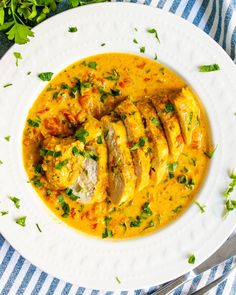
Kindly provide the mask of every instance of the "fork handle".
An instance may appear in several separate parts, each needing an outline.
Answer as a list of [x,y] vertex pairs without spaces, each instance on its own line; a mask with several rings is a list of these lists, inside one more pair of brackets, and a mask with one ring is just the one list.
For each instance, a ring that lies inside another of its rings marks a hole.
[[185,283],[191,280],[195,275],[191,272],[186,274],[185,274],[172,281],[159,289],[152,293],[150,294],[153,295],[167,295],[171,293],[172,291],[176,289],[184,283]]

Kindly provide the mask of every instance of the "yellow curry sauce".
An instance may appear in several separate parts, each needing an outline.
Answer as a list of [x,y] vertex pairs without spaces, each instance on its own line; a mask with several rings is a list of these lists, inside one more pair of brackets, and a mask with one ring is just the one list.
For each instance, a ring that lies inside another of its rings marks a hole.
[[[69,225],[80,231],[103,238],[111,238],[120,239],[138,236],[153,232],[168,224],[179,216],[191,203],[204,179],[209,159],[205,154],[211,149],[210,136],[206,118],[203,108],[196,99],[199,112],[195,123],[197,132],[193,137],[191,144],[185,144],[178,158],[169,156],[165,174],[157,186],[150,182],[148,186],[135,194],[131,200],[117,205],[113,204],[108,196],[100,202],[82,203],[78,200],[71,199],[68,190],[53,189],[43,170],[42,159],[45,155],[45,149],[41,150],[45,139],[57,138],[71,142],[76,131],[86,120],[90,115],[99,120],[105,115],[110,114],[120,102],[126,99],[132,99],[133,103],[158,95],[168,95],[185,87],[185,82],[178,76],[166,67],[152,60],[139,56],[121,53],[110,53],[92,56],[72,64],[62,71],[51,80],[36,100],[29,112],[23,135],[23,157],[25,168],[33,186],[47,206],[61,219]],[[68,164],[60,162],[59,166]]]

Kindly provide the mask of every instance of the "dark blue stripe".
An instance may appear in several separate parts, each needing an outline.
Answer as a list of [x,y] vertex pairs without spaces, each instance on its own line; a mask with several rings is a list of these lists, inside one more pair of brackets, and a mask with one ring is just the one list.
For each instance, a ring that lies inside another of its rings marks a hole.
[[92,290],[91,295],[95,295],[99,293],[99,290]]
[[123,291],[119,294],[122,295],[127,295],[128,293],[128,291]]
[[41,272],[40,276],[31,294],[32,295],[37,295],[41,289],[43,284],[45,281],[47,277],[47,274],[45,272]]
[[214,38],[216,41],[217,42],[219,41],[221,33],[221,29],[222,15],[222,11],[223,1],[219,1],[219,16],[218,21],[216,34],[215,34]]
[[209,17],[205,26],[204,31],[208,34],[210,31],[214,22],[215,17],[216,13],[216,0],[214,0],[213,3],[212,9]]
[[173,294],[174,295],[180,295],[181,294],[184,287],[184,285],[182,285],[176,289]]
[[140,295],[142,293],[142,289],[137,289],[139,290],[135,290],[134,293],[136,295]]
[[0,249],[1,249],[3,244],[5,241],[4,237],[0,234]]
[[29,267],[27,272],[24,277],[23,280],[16,293],[16,295],[22,295],[25,291],[32,277],[35,272],[36,268],[34,265],[30,265],[30,267]]
[[210,283],[214,280],[215,275],[218,268],[218,266],[216,266],[212,268],[209,275],[208,279],[206,283],[206,285]]
[[72,284],[68,283],[66,283],[66,284],[62,291],[61,295],[67,295],[72,287]]
[[166,2],[166,0],[160,0],[158,3],[157,7],[161,9],[163,8]]
[[202,278],[202,274],[199,275],[193,279],[191,287],[189,291],[189,294],[191,294],[196,291],[197,287],[199,283]]
[[[235,295],[236,293],[236,279],[235,279],[230,292],[230,295]],[[236,262],[236,261],[235,260],[235,262]]]
[[233,14],[233,7],[232,9],[231,5],[229,5],[228,9],[227,9],[224,21],[224,33],[223,44],[223,48],[226,49],[226,41],[227,33],[231,33],[232,32],[228,32],[228,30],[229,24]]
[[58,286],[59,280],[60,279],[54,278],[51,283],[47,292],[46,295],[50,295],[54,294],[54,292],[57,286]]
[[208,4],[211,1],[207,0],[203,0],[202,4],[197,13],[197,14],[194,19],[193,22],[194,25],[198,26],[207,8]]
[[83,295],[83,294],[85,290],[85,288],[81,287],[79,287],[75,295]]
[[0,280],[11,259],[13,254],[16,251],[10,246],[0,266]]
[[222,295],[226,284],[227,280],[224,281],[218,285],[216,292],[216,295]]
[[157,286],[156,286],[149,288],[149,289],[146,294],[149,295],[150,295],[156,291],[157,291]]
[[150,4],[152,0],[145,0],[144,4],[149,5],[150,5]]
[[104,294],[106,295],[111,295],[115,292],[109,291]]
[[187,19],[191,11],[194,4],[195,4],[196,0],[189,0],[182,14],[182,17],[185,19]]
[[235,56],[236,52],[235,54],[236,48],[236,28],[235,26],[231,39],[231,57],[234,61],[235,57]]
[[174,0],[173,4],[172,5],[169,10],[170,12],[175,13],[181,1],[182,0]]
[[21,255],[18,259],[18,260],[6,283],[2,291],[2,294],[8,294],[11,288],[15,281],[15,280],[19,273],[25,261],[25,260]]

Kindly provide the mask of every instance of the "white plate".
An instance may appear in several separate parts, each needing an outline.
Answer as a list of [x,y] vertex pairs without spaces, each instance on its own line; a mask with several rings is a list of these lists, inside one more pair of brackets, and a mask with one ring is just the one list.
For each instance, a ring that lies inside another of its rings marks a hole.
[[[145,6],[120,3],[110,3],[106,4],[91,5],[68,11],[49,19],[34,29],[35,35],[28,44],[23,46],[15,45],[9,50],[0,62],[1,73],[0,84],[1,88],[0,97],[0,159],[4,162],[0,169],[1,184],[0,189],[1,201],[0,210],[9,210],[10,214],[0,218],[0,230],[5,237],[24,257],[43,270],[66,281],[90,288],[110,290],[122,290],[143,288],[165,282],[186,272],[204,260],[223,243],[235,227],[235,212],[231,213],[225,221],[222,220],[223,205],[224,201],[222,194],[229,182],[227,174],[228,170],[236,167],[236,118],[233,113],[236,109],[235,66],[228,56],[213,40],[189,23],[171,14]],[[124,52],[139,53],[139,45],[132,43],[133,37],[146,47],[146,56],[152,58],[157,53],[159,61],[170,67],[182,76],[199,95],[208,113],[214,141],[218,146],[205,182],[198,195],[199,202],[206,205],[206,214],[201,214],[195,204],[179,219],[164,229],[149,236],[123,241],[115,241],[100,240],[79,233],[56,219],[49,211],[28,182],[22,163],[21,147],[22,133],[28,110],[46,84],[37,78],[37,73],[47,71],[57,73],[66,66],[84,57],[103,52]],[[208,73],[200,73],[197,68],[199,65],[217,63],[222,67],[220,71]],[[8,199],[9,194],[21,198],[21,207],[18,211]],[[15,223],[14,218],[27,214],[27,225],[24,229]],[[161,43],[157,43],[154,37],[146,32],[146,28],[157,28]],[[13,52],[21,52],[23,59],[16,68]],[[194,266],[187,263],[187,256],[192,253],[196,254],[196,262]],[[78,33],[68,33],[69,26],[78,26]],[[36,228],[35,223],[39,223],[42,230],[41,234]],[[3,136],[11,135],[10,142],[5,141]],[[1,87],[7,83],[13,83],[13,86],[6,88]],[[115,279],[116,275],[120,279],[121,285]],[[101,47],[100,43],[106,43],[106,47]],[[30,70],[32,75],[25,75]],[[138,33],[133,29],[138,27]]]

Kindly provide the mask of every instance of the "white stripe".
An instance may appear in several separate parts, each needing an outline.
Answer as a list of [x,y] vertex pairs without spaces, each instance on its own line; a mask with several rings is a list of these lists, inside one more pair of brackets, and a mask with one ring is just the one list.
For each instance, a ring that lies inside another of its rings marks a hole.
[[55,295],[61,295],[62,291],[66,284],[65,282],[60,280],[56,288],[54,293],[52,294]]
[[224,293],[226,294],[230,294],[231,289],[235,279],[236,279],[236,270],[233,270],[231,274],[229,275],[224,289]]
[[188,1],[181,1],[179,4],[179,5],[175,13],[176,15],[181,16],[188,3]]
[[200,8],[202,4],[203,0],[199,1],[201,0],[197,0],[194,4],[194,6],[193,6],[189,15],[187,19],[188,21],[193,22],[193,21],[197,14],[199,9],[200,9]]
[[25,294],[31,294],[35,286],[36,285],[41,273],[42,272],[38,269],[36,269],[32,277],[31,278],[27,287],[25,290]]
[[3,261],[7,252],[10,247],[9,243],[6,241],[3,243],[3,245],[0,252],[0,263],[1,265]]
[[221,25],[220,23],[221,27],[221,35],[219,40],[219,44],[222,46],[223,45],[224,33],[225,32],[224,29],[224,22],[227,10],[227,9],[229,5],[227,2],[229,1],[225,0],[224,1],[222,8],[222,14]]
[[12,256],[6,269],[5,270],[5,271],[1,279],[0,294],[8,280],[20,256],[16,251],[15,251]]
[[42,285],[42,289],[41,287],[39,294],[46,294],[46,293],[48,290],[53,279],[54,278],[50,275],[49,274],[46,278],[46,279]]
[[72,286],[68,294],[69,295],[75,295],[79,287],[78,285],[72,285]]
[[171,7],[173,3],[173,1],[166,1],[166,2],[163,8],[164,11],[169,11],[169,10]]
[[157,7],[157,5],[159,1],[157,0],[152,0],[150,4],[150,6],[155,7]]
[[[212,9],[213,2],[214,1],[209,1],[207,5],[207,7],[204,14],[203,15],[201,20],[198,26],[199,28],[204,29],[207,21]],[[209,4],[211,4],[212,2],[212,5]]]
[[236,12],[235,9],[232,15],[231,19],[228,26],[228,31],[226,37],[226,50],[228,53],[229,55],[231,52],[231,42],[232,32],[233,32],[236,25]]

